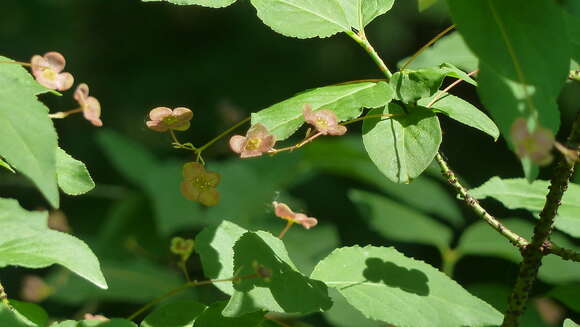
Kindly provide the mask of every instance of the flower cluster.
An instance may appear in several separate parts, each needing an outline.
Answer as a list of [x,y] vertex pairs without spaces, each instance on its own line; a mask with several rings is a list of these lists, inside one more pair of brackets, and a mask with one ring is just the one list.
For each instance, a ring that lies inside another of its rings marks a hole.
[[304,228],[309,229],[317,225],[318,222],[316,218],[312,217],[308,217],[308,216],[302,213],[296,213],[291,210],[286,204],[274,201],[273,204],[275,211],[275,215],[278,217],[291,222],[302,225]]
[[555,143],[555,139],[553,133],[547,129],[539,126],[532,132],[529,131],[527,121],[523,118],[519,118],[512,124],[511,131],[511,137],[514,144],[516,153],[520,158],[524,158],[528,157],[533,162],[539,165],[547,165],[552,161],[553,157],[551,151]]
[[190,162],[183,165],[183,177],[184,179],[181,184],[181,192],[183,196],[189,200],[200,203],[206,206],[213,206],[219,203],[219,194],[215,187],[220,183],[220,175],[215,172],[209,172],[205,170],[204,166],[197,162]]
[[179,107],[172,110],[172,109],[165,107],[158,107],[151,110],[149,114],[150,120],[146,122],[147,127],[152,130],[159,132],[166,132],[170,130],[184,131],[190,128],[190,121],[193,117],[193,113],[190,109],[183,107]]

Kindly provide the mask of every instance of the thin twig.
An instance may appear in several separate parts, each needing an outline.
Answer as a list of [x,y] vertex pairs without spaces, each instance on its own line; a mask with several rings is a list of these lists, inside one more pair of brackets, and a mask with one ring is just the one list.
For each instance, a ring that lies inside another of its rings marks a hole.
[[[461,79],[457,79],[452,83],[444,89],[437,94],[429,103],[427,106],[428,109],[450,90],[465,80]],[[478,69],[468,73],[468,77],[478,73],[480,69]]]
[[[523,251],[523,261],[520,265],[520,269],[516,281],[509,299],[507,311],[504,316],[502,327],[514,327],[518,326],[519,317],[523,314],[529,296],[532,290],[542,259],[545,254],[547,246],[550,247],[549,239],[561,200],[568,186],[569,181],[573,174],[575,164],[568,161],[564,156],[560,155],[560,158],[554,170],[546,200],[544,207],[540,214],[540,219],[536,224],[531,242]],[[580,144],[580,112],[573,125],[572,130],[568,138],[568,142],[572,144]]]
[[294,221],[292,220],[288,220],[286,225],[283,230],[282,230],[278,236],[279,239],[282,239],[294,223]]
[[369,54],[371,58],[386,77],[387,81],[391,78],[392,74],[382,59],[375,50],[369,42],[364,34],[359,34],[352,32],[346,32],[356,42]]
[[246,118],[229,128],[208,142],[197,149],[197,152],[200,154],[206,149],[213,144],[236,129],[247,122],[250,121],[251,117],[246,117]]
[[455,25],[451,25],[443,31],[441,32],[428,42],[424,45],[415,53],[411,56],[403,66],[401,69],[401,71],[407,68],[409,64],[413,62],[416,58],[430,46],[442,37],[444,36],[455,28]]
[[72,114],[81,112],[84,110],[81,108],[78,108],[63,112],[58,112],[51,114],[47,115],[52,119],[62,119],[67,117]]

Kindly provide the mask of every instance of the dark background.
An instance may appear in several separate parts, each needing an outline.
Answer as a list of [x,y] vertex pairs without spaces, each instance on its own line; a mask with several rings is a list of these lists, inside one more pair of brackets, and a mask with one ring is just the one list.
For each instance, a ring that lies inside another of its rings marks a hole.
[[[3,0],[0,6],[0,55],[27,62],[34,55],[59,50],[67,59],[66,71],[74,73],[76,83],[85,81],[102,104],[104,128],[95,128],[78,116],[55,122],[61,146],[88,166],[97,185],[96,190],[81,198],[64,197],[62,208],[78,237],[90,241],[105,223],[116,194],[136,189],[113,167],[96,140],[96,135],[105,129],[113,130],[145,146],[160,158],[176,158],[181,161],[190,160],[189,155],[170,148],[168,135],[148,131],[144,124],[148,111],[157,106],[186,106],[195,111],[191,129],[179,136],[199,146],[248,114],[289,97],[302,90],[351,80],[381,77],[380,73],[361,48],[345,35],[304,40],[285,37],[274,32],[256,17],[254,7],[242,0],[225,9],[212,9],[194,6],[182,7],[164,3],[143,3],[135,0]],[[367,35],[390,68],[394,69],[398,61],[410,55],[435,35],[451,24],[443,4],[418,14],[415,1],[402,0],[387,14],[376,19],[367,29]],[[517,160],[502,140],[495,143],[486,135],[442,118],[444,137],[442,150],[456,171],[468,185],[477,186],[493,176],[520,177],[522,173]],[[345,195],[352,186],[365,187],[353,180],[316,172],[289,192],[306,203],[313,215],[325,214],[337,217],[337,226],[343,244],[393,245],[390,241],[354,222],[358,213]],[[518,266],[498,259],[466,258],[459,263],[455,277],[462,283],[493,281],[506,284],[512,281]],[[72,305],[49,299],[44,305],[53,317],[71,317],[87,308],[120,316],[127,315],[139,305],[122,301],[84,301],[82,305]],[[48,207],[39,193],[22,178],[0,172],[0,196],[18,198],[24,207],[31,209]],[[438,266],[441,260],[435,250],[429,247],[406,244],[395,244],[406,253]],[[10,294],[19,294],[21,276],[29,271],[11,268],[0,271]],[[73,109],[75,105],[69,92],[62,97],[43,96],[42,100],[54,111]],[[205,153],[207,159],[220,161],[232,157],[223,140]],[[564,121],[569,121],[573,111],[579,107],[569,100],[577,90],[569,87],[562,99]],[[459,86],[455,92],[477,104],[476,93],[468,86]],[[134,224],[127,233],[149,233],[145,221]],[[501,216],[509,213],[502,207],[491,201],[491,210]],[[324,326],[323,318],[316,316],[308,318],[314,326]],[[462,209],[468,223],[476,220],[470,211]],[[144,199],[143,216],[152,215]],[[201,299],[220,297],[208,291]],[[151,241],[151,249],[167,240]],[[193,230],[185,229],[180,233],[191,237]],[[359,134],[359,125],[350,129]],[[570,127],[564,124],[562,136]],[[191,268],[199,274],[199,268]]]

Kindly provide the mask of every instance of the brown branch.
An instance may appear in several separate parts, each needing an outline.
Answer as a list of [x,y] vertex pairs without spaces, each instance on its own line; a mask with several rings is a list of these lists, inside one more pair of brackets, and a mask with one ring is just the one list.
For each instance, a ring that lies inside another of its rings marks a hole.
[[[561,200],[568,186],[569,180],[573,174],[574,170],[574,163],[569,162],[564,156],[560,155],[559,160],[552,175],[551,183],[544,207],[540,214],[540,219],[536,224],[531,242],[522,252],[523,258],[515,285],[510,296],[502,327],[517,327],[519,318],[523,314],[529,296],[537,276],[538,271],[543,257],[550,250],[546,250],[550,247],[549,237],[552,231],[557,211],[561,203]],[[575,121],[570,135],[567,141],[571,144],[580,144],[580,112]],[[573,258],[567,254],[561,250],[561,254],[565,254],[567,258]]]

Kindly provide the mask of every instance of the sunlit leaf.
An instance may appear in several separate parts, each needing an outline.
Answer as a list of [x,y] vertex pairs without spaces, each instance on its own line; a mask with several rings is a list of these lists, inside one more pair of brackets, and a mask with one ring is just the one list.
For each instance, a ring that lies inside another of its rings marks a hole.
[[94,188],[95,185],[84,163],[75,159],[60,148],[57,148],[56,155],[56,159],[57,179],[59,187],[67,194],[72,195],[78,195],[86,193]]
[[424,326],[429,327],[440,326],[450,327],[499,325],[503,316],[488,304],[471,295],[458,284],[441,272],[425,263],[406,257],[392,248],[376,247],[368,246],[363,248],[355,246],[335,250],[316,267],[311,277],[323,281],[330,287],[336,288],[347,300],[350,304],[359,310],[368,318],[399,326]]
[[0,198],[0,224],[4,223],[17,222],[29,225],[31,227],[42,229],[46,229],[47,227],[48,212],[44,211],[30,211],[23,209],[20,205],[17,200],[11,199]]
[[195,321],[194,327],[222,327],[226,326],[247,327],[259,327],[264,320],[264,312],[258,312],[246,314],[238,317],[225,317],[222,313],[226,304],[225,302],[218,302],[209,306]]
[[390,86],[384,82],[372,83],[374,82],[360,82],[356,83],[328,86],[305,91],[293,97],[252,114],[252,125],[259,123],[263,124],[271,133],[275,135],[277,140],[283,140],[289,137],[304,123],[303,110],[305,104],[309,104],[315,112],[318,109],[329,109],[335,112],[339,121],[342,121],[358,117],[362,112],[362,108],[374,108],[383,106],[389,102],[393,96],[393,92]]
[[441,129],[437,117],[430,111],[424,108],[418,107],[407,108],[408,113],[399,105],[392,103],[384,108],[371,110],[368,115],[393,114],[398,116],[387,118],[370,118],[365,120],[363,124],[363,141],[366,149],[371,159],[383,174],[392,181],[398,183],[409,183],[426,169],[432,161],[438,150],[442,140]]
[[566,319],[564,322],[564,323],[563,327],[579,327],[580,325],[576,323],[570,319]]
[[353,29],[360,31],[375,18],[389,11],[395,0],[251,0],[252,5],[256,7],[259,18],[276,32],[288,36],[301,38],[322,37],[327,37],[340,32],[349,32]]
[[167,2],[178,5],[197,5],[214,8],[220,8],[228,6],[236,2],[236,0],[141,0],[144,2]]
[[[57,149],[57,136],[51,120],[48,116],[48,108],[38,101],[36,95],[50,91],[37,83],[29,73],[19,65],[11,64],[0,64],[0,154],[12,167],[32,180],[52,206],[56,208],[59,206],[59,196],[57,186],[55,153]],[[9,61],[10,59],[0,56],[0,61]]]

